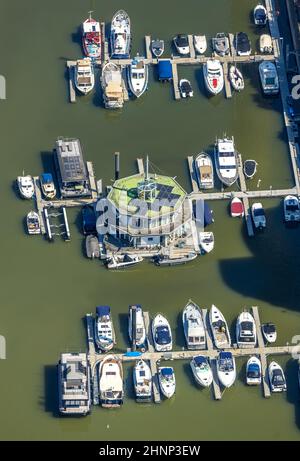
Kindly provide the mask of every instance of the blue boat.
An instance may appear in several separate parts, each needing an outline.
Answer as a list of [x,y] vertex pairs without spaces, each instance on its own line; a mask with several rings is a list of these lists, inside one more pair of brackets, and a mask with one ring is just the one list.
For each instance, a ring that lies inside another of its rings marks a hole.
[[195,201],[193,205],[193,213],[196,224],[200,227],[205,227],[213,223],[214,221],[213,215],[213,211],[210,207],[203,199],[200,199]]
[[158,76],[159,80],[163,82],[167,81],[171,81],[173,78],[172,66],[170,60],[159,60],[158,65]]
[[54,199],[56,195],[56,191],[53,178],[51,173],[45,173],[40,176],[40,182],[43,195],[48,199]]

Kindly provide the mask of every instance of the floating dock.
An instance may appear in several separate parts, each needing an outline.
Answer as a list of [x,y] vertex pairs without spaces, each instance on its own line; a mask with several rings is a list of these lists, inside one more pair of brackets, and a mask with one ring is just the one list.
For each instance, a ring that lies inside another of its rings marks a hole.
[[76,102],[76,91],[74,81],[74,67],[76,64],[76,62],[72,61],[67,61],[68,74],[69,84],[69,96],[71,104]]
[[174,93],[175,100],[179,100],[181,97],[179,88],[178,71],[177,65],[176,61],[172,60],[172,70],[173,80],[172,78]]
[[145,36],[145,45],[146,57],[149,61],[150,60],[152,59],[151,44],[151,36]]
[[188,156],[187,158],[189,171],[192,188],[194,193],[198,193],[199,191],[198,183],[197,180],[197,176],[194,167],[195,165],[193,156]]
[[244,197],[242,198],[244,209],[244,213],[247,229],[248,235],[251,237],[255,236],[254,235],[253,224],[251,216],[249,200],[247,193],[246,182],[244,174],[243,167],[242,158],[240,154],[238,154],[238,171],[240,188],[243,193],[244,193]]
[[229,77],[228,63],[224,61],[223,65],[224,81],[224,85],[225,95],[227,99],[232,98],[232,89]]
[[[222,396],[220,383],[219,380],[217,373],[216,359],[215,358],[211,360],[211,366],[213,377],[213,383],[212,381],[213,387],[213,393],[215,400],[221,400]],[[211,334],[211,330],[209,326],[209,314],[207,309],[202,309],[202,316],[206,331],[206,336],[207,350],[211,352],[214,349],[212,336]]]

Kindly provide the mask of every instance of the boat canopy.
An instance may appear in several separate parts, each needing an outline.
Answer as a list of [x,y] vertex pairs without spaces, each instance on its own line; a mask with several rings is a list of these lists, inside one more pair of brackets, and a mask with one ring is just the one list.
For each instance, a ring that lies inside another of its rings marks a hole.
[[164,376],[168,376],[173,375],[173,369],[170,367],[165,367],[161,369],[161,374]]
[[232,353],[230,352],[226,352],[222,351],[222,353],[221,351],[219,357],[222,361],[222,359],[225,360],[232,360]]
[[201,366],[202,364],[207,362],[207,361],[206,357],[202,356],[195,356],[194,359],[194,361],[197,366]]
[[53,181],[53,179],[52,174],[48,173],[43,173],[41,176],[42,182],[45,183],[52,183]]
[[97,306],[96,308],[96,312],[98,316],[109,315],[110,313],[110,307],[108,306]]
[[124,355],[124,356],[129,357],[137,357],[142,355],[142,353],[138,351],[128,351],[130,352],[126,352]]
[[171,80],[173,77],[172,66],[170,60],[159,60],[158,65],[158,72],[159,80]]

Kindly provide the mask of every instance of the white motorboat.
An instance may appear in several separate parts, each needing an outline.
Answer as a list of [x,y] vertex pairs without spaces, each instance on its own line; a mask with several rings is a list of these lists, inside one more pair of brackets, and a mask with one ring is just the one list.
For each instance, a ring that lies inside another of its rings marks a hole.
[[99,371],[99,391],[100,403],[103,407],[107,408],[111,408],[120,407],[123,403],[124,394],[123,381],[123,374],[122,363],[121,359],[115,356],[109,354],[100,362]]
[[23,176],[18,176],[17,179],[17,184],[19,192],[22,198],[29,199],[33,198],[34,192],[34,184],[32,176],[28,175],[25,176],[23,172]]
[[282,368],[279,364],[274,361],[272,361],[269,366],[268,368],[268,372],[271,390],[273,392],[284,392],[287,390],[287,386],[285,376]]
[[299,222],[300,220],[300,206],[299,199],[295,196],[289,195],[284,198],[284,216],[285,222]]
[[242,200],[237,197],[235,197],[231,200],[230,209],[231,217],[244,217],[244,206]]
[[235,36],[234,41],[234,45],[238,56],[249,56],[251,53],[251,43],[249,39],[247,34],[243,32],[237,32]]
[[174,369],[171,367],[158,367],[158,377],[160,388],[162,393],[166,398],[170,398],[174,395],[176,388],[176,383]]
[[148,66],[145,62],[145,58],[137,55],[132,61],[130,65],[127,68],[128,83],[130,91],[135,97],[139,98],[146,90],[148,86]]
[[273,51],[272,37],[268,34],[261,34],[259,44],[260,52],[266,54],[271,54]]
[[176,49],[180,55],[186,55],[190,53],[190,49],[189,45],[188,36],[185,34],[180,34],[175,37],[174,37],[173,41]]
[[220,381],[222,385],[226,388],[231,387],[235,381],[236,377],[236,371],[235,360],[231,352],[227,352],[221,351],[217,359],[217,374]]
[[275,95],[279,93],[280,88],[279,84],[279,80],[277,71],[276,66],[273,62],[269,61],[262,61],[259,65],[259,72],[262,89],[265,95]]
[[230,50],[229,38],[227,37],[225,33],[217,33],[215,37],[212,40],[212,45],[213,49],[219,56],[223,57],[229,54]]
[[258,165],[256,161],[252,159],[247,159],[249,160],[245,160],[243,168],[244,174],[247,179],[251,179],[255,176],[257,169],[257,165]]
[[150,402],[152,399],[152,374],[149,365],[142,359],[138,361],[134,367],[133,372],[133,380],[136,398],[136,402]]
[[264,209],[261,203],[257,202],[258,203],[254,203],[251,207],[251,213],[254,225],[256,229],[260,229],[261,230],[265,228],[266,228],[266,218]]
[[237,344],[239,348],[252,348],[256,346],[257,337],[256,328],[255,322],[253,316],[249,312],[243,311],[238,317],[236,325],[236,334]]
[[164,40],[157,39],[151,41],[151,50],[154,56],[158,58],[159,57],[164,53],[165,43],[164,45]]
[[277,334],[276,327],[274,323],[266,323],[261,325],[262,331],[262,333],[266,342],[272,344],[276,342],[277,338]]
[[131,22],[129,17],[127,13],[123,10],[118,10],[115,14],[112,19],[111,24],[111,33],[110,37],[111,53],[112,58],[119,59],[130,58],[131,40]]
[[246,369],[246,381],[247,385],[257,385],[261,384],[262,378],[262,371],[261,362],[259,358],[255,356],[251,356],[248,360],[247,362]]
[[267,13],[265,6],[260,3],[254,8],[253,13],[253,17],[255,25],[261,26],[265,26],[267,23],[268,18]]
[[146,329],[144,320],[142,307],[139,305],[133,305],[129,307],[128,320],[128,332],[131,343],[135,342],[136,347],[140,349],[145,349],[146,345]]
[[103,92],[103,98],[105,107],[109,109],[115,109],[122,108],[124,104],[124,95],[122,85],[122,77],[121,70],[119,66],[112,62],[107,62],[102,69],[101,83]]
[[226,321],[223,315],[219,309],[213,304],[209,313],[209,318],[210,326],[215,346],[219,349],[229,348],[231,344],[231,339],[229,329]]
[[232,86],[235,91],[241,91],[244,89],[245,85],[243,76],[241,72],[236,66],[237,65],[231,65],[229,69],[229,78]]
[[26,221],[27,225],[28,234],[33,235],[37,235],[41,233],[40,219],[38,213],[34,211],[30,211],[27,215]]
[[98,306],[96,309],[95,332],[95,340],[96,344],[101,351],[106,352],[110,350],[114,347],[116,341],[115,338],[115,333],[111,313],[110,306]]
[[199,232],[199,242],[201,250],[206,253],[210,253],[214,248],[214,236],[213,232]]
[[219,61],[214,59],[209,59],[203,66],[203,72],[205,85],[209,93],[216,95],[222,91],[224,87],[224,74],[222,66]]
[[195,169],[200,189],[210,189],[214,187],[214,176],[213,163],[211,158],[206,152],[202,152],[198,154],[195,160]]
[[207,48],[207,40],[205,35],[194,35],[193,39],[194,43],[195,50],[200,54],[204,54],[206,52]]
[[79,92],[85,95],[91,92],[95,84],[95,80],[94,69],[91,58],[84,58],[76,62],[74,78],[76,87]]
[[100,246],[99,241],[97,236],[91,234],[86,236],[85,244],[86,248],[86,253],[87,257],[91,259],[98,258],[100,257]]
[[220,180],[224,185],[229,186],[233,185],[236,181],[238,177],[238,157],[236,149],[235,151],[234,138],[230,138],[224,137],[217,140],[215,147],[215,159],[216,169],[218,176]]
[[191,84],[189,80],[185,79],[180,79],[179,83],[179,87],[180,93],[182,98],[186,98],[193,97],[193,92]]
[[158,352],[166,352],[172,350],[172,334],[169,322],[162,314],[157,314],[154,318],[152,322],[152,333],[154,344],[155,350]]
[[183,311],[182,318],[184,333],[187,346],[188,349],[205,349],[206,345],[206,338],[204,325],[201,312],[198,306],[190,299]]
[[42,192],[45,198],[51,200],[55,198],[56,194],[56,189],[55,187],[53,178],[51,173],[45,173],[40,175],[40,181]]
[[143,261],[143,257],[136,255],[137,256],[126,254],[122,255],[114,255],[110,258],[108,259],[107,264],[107,268],[110,269],[123,269],[127,267],[135,265]]
[[191,368],[195,379],[198,384],[204,387],[208,387],[211,385],[213,378],[212,370],[211,369],[208,358],[204,356],[199,355],[194,357],[193,358],[190,363]]

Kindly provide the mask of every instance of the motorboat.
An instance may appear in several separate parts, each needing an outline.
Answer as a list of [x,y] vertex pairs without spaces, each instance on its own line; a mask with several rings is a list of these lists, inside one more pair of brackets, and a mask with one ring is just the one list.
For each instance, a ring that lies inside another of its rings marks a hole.
[[56,195],[56,189],[55,187],[53,178],[51,173],[45,173],[40,176],[40,180],[41,188],[43,194],[46,199],[54,199]]
[[266,342],[272,344],[276,342],[277,338],[277,334],[276,327],[274,323],[266,323],[261,325],[262,331],[262,333]]
[[179,87],[180,93],[182,98],[186,98],[193,97],[193,90],[190,81],[186,79],[180,79],[179,83]]
[[96,309],[95,332],[95,341],[97,346],[101,351],[106,352],[110,350],[114,347],[116,341],[114,328],[111,314],[111,310],[109,306],[97,306]]
[[243,76],[241,72],[237,67],[236,65],[231,65],[229,69],[229,76],[230,82],[234,90],[239,92],[243,90],[245,86],[244,80]]
[[229,54],[230,50],[230,45],[228,35],[227,37],[225,33],[217,33],[215,37],[212,40],[212,45],[213,49],[218,55],[223,57]]
[[104,66],[102,70],[101,83],[103,91],[103,98],[105,107],[109,109],[115,109],[122,108],[124,103],[124,96],[122,84],[122,75],[120,67],[116,64],[112,62],[107,62]]
[[261,362],[259,358],[255,356],[251,356],[248,360],[247,362],[246,369],[246,381],[247,385],[257,385],[261,384],[262,378],[262,371]]
[[96,215],[95,208],[93,205],[90,204],[88,205],[83,206],[82,211],[82,230],[84,235],[91,235],[89,234],[97,235],[97,219]]
[[262,61],[259,65],[259,72],[262,89],[264,94],[269,95],[275,95],[279,93],[280,88],[279,84],[279,80],[277,71],[276,66],[273,62],[269,61]]
[[91,17],[92,12],[89,13],[89,18],[84,21],[82,25],[82,43],[84,52],[87,57],[91,58],[96,59],[101,57],[101,48],[102,44],[101,35],[101,31],[99,22],[95,20]]
[[25,176],[23,172],[23,176],[18,176],[17,179],[17,184],[19,192],[22,198],[29,199],[33,197],[35,191],[34,190],[34,182],[32,176],[28,175]]
[[256,346],[257,338],[256,327],[254,319],[252,315],[248,312],[244,310],[238,317],[236,324],[236,334],[237,344],[239,348],[252,348]]
[[190,49],[189,45],[188,36],[185,34],[180,34],[175,37],[174,36],[173,42],[175,46],[176,49],[180,55],[186,55],[190,53]]
[[144,320],[143,311],[141,305],[129,305],[128,320],[128,332],[131,343],[135,343],[137,349],[145,350],[146,344],[146,329]]
[[151,51],[154,56],[158,58],[159,57],[161,57],[164,52],[165,44],[164,45],[164,40],[157,39],[151,41]]
[[100,403],[102,407],[109,408],[114,408],[119,407],[123,404],[124,394],[122,360],[116,356],[109,354],[100,362],[99,371],[99,391]]
[[207,40],[205,35],[194,35],[193,39],[194,43],[195,50],[200,54],[204,54],[206,52],[207,48]]
[[213,376],[208,357],[203,356],[199,355],[194,357],[193,358],[190,363],[193,375],[195,379],[198,384],[204,387],[208,387],[212,384]]
[[218,356],[217,361],[217,373],[220,383],[226,388],[231,387],[235,381],[236,377],[236,371],[235,360],[231,352],[221,351]]
[[244,206],[242,200],[237,197],[234,197],[231,201],[230,207],[230,211],[231,217],[244,217]]
[[293,223],[295,222],[299,222],[300,220],[300,205],[298,197],[290,195],[289,195],[284,198],[284,216],[285,222]]
[[231,344],[231,339],[229,329],[226,321],[223,315],[219,309],[213,304],[209,313],[209,321],[212,334],[215,346],[219,349],[229,348]]
[[206,253],[210,253],[214,248],[214,236],[213,232],[199,232],[199,242],[201,250]]
[[261,203],[257,202],[259,203],[254,203],[251,207],[251,213],[254,225],[256,229],[260,229],[261,230],[265,228],[266,226],[266,217],[264,209]]
[[205,85],[209,93],[216,95],[222,91],[224,87],[224,74],[223,69],[221,63],[217,60],[213,59],[209,59],[203,66],[203,72]]
[[26,221],[27,225],[28,234],[33,235],[37,235],[41,233],[41,225],[39,215],[38,213],[34,211],[30,211],[27,215]]
[[238,56],[249,56],[251,53],[251,43],[249,39],[247,34],[243,32],[238,32],[235,36],[234,41],[234,45]]
[[76,63],[74,76],[75,80],[75,85],[78,91],[83,94],[86,95],[91,92],[94,87],[95,83],[94,67],[90,58],[86,58],[77,61]]
[[247,179],[251,179],[255,176],[257,169],[257,165],[258,165],[256,161],[251,159],[249,159],[245,161],[243,167],[244,174],[246,178]]
[[152,333],[154,344],[155,350],[158,352],[166,352],[172,350],[172,334],[169,322],[162,314],[157,314],[154,318],[152,322]]
[[265,26],[267,23],[268,18],[267,13],[265,6],[260,3],[254,8],[253,13],[254,24],[260,26]]
[[135,255],[123,254],[125,255],[114,255],[107,260],[107,268],[110,269],[123,269],[137,264],[143,261],[143,259],[141,256]]
[[213,163],[211,158],[206,152],[202,152],[198,154],[195,160],[195,168],[199,186],[200,189],[210,189],[214,187],[214,176]]
[[139,98],[146,90],[148,86],[148,66],[145,62],[145,58],[137,55],[132,61],[130,65],[127,68],[128,83],[130,91],[135,97]]
[[176,387],[176,383],[174,369],[171,367],[158,367],[158,379],[161,391],[163,395],[167,398],[171,398],[175,393]]
[[187,348],[191,350],[198,349],[205,349],[206,345],[206,336],[205,331],[204,324],[201,312],[197,304],[196,304],[191,300],[189,300],[183,311],[182,318],[184,332]]
[[262,34],[260,37],[259,44],[260,52],[264,54],[269,54],[273,53],[273,48],[272,39],[270,35],[268,34]]
[[111,57],[117,59],[130,58],[131,40],[131,22],[129,17],[127,13],[123,10],[118,10],[115,14],[112,19],[111,24],[110,47],[111,45]]
[[136,398],[136,402],[151,402],[152,398],[152,375],[151,370],[149,366],[146,361],[142,360],[138,360],[133,370],[133,380]]
[[234,143],[234,138],[229,138],[226,137],[217,139],[215,146],[215,158],[216,170],[219,178],[222,183],[226,186],[230,186],[234,184],[238,178],[238,156]]
[[282,368],[279,364],[274,361],[272,361],[269,366],[268,368],[268,372],[271,390],[273,392],[284,392],[287,390],[287,386],[285,376]]
[[188,255],[176,258],[172,258],[167,256],[160,255],[154,258],[154,261],[157,266],[174,266],[178,265],[185,264],[197,258],[197,253],[193,252],[192,252],[188,254]]
[[97,237],[94,235],[87,235],[86,238],[85,242],[86,246],[86,253],[87,257],[91,259],[98,258],[100,257],[100,249],[98,237]]

